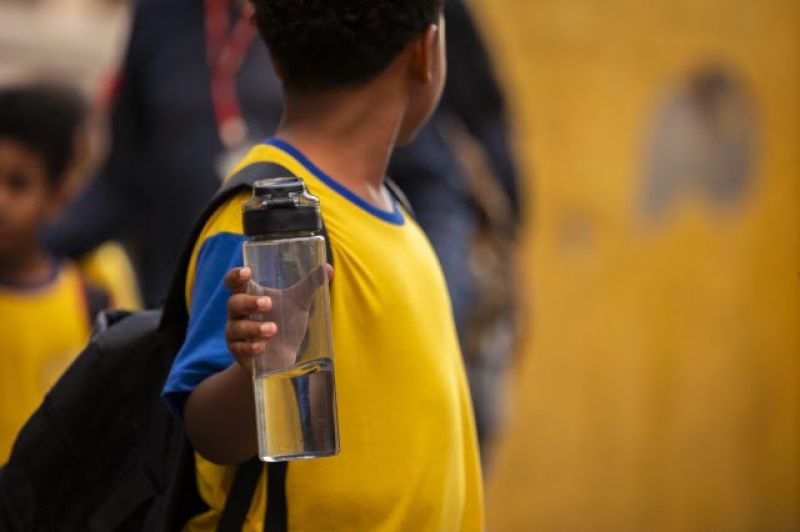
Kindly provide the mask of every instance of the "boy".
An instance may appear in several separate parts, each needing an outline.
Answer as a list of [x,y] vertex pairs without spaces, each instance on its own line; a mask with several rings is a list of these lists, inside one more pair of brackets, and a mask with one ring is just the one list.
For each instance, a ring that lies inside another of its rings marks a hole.
[[[474,423],[446,287],[433,251],[417,224],[392,200],[382,181],[393,147],[409,142],[429,117],[440,96],[445,70],[445,39],[441,0],[254,0],[255,19],[286,90],[284,116],[275,137],[254,148],[238,167],[261,161],[276,162],[304,180],[308,191],[319,198],[337,269],[331,295],[341,452],[337,457],[290,463],[285,486],[290,530],[480,530],[483,525],[481,482]],[[241,204],[250,194],[241,194],[222,207],[208,222],[195,246],[186,287],[190,321],[185,343],[178,354],[163,392],[168,404],[183,417],[188,434],[197,452],[198,490],[211,509],[188,523],[188,530],[214,530],[231,484],[233,467],[257,454],[250,362],[253,356],[270,352],[269,339],[277,333],[276,324],[248,322],[247,315],[270,307],[270,299],[240,293],[250,274],[241,268]],[[244,529],[260,531],[269,502],[262,477]],[[222,284],[223,276],[234,295]]]
[[3,368],[0,372],[0,464],[6,462],[14,439],[21,426],[39,404],[47,390],[82,348],[89,337],[92,319],[90,313],[108,303],[108,293],[88,285],[76,266],[59,260],[47,253],[37,236],[40,228],[62,203],[69,187],[71,170],[77,157],[77,140],[85,119],[86,111],[81,95],[69,89],[50,85],[35,84],[0,88],[0,352]]

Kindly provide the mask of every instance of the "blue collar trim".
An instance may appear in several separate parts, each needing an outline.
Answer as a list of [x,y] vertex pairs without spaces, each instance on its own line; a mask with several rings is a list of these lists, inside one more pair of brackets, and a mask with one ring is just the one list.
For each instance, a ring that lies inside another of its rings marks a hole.
[[263,140],[263,144],[278,148],[285,152],[294,158],[321,181],[329,187],[349,201],[370,214],[382,220],[395,225],[403,225],[405,220],[404,216],[397,203],[396,199],[392,195],[393,210],[389,211],[381,209],[369,203],[346,187],[336,181],[320,169],[295,147],[283,140],[273,137]]

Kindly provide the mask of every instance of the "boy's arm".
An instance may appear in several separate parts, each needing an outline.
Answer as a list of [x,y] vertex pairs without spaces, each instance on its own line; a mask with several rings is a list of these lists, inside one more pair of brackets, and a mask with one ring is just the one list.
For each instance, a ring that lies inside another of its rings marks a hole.
[[206,379],[190,394],[185,406],[184,419],[187,433],[194,447],[203,457],[217,464],[239,464],[255,456],[257,452],[254,401],[251,374],[236,362],[228,368]]
[[255,456],[257,452],[257,441],[252,377],[249,370],[252,358],[265,352],[267,339],[274,335],[277,329],[274,323],[255,322],[248,319],[251,314],[269,311],[272,305],[270,298],[262,296],[252,296],[244,293],[251,274],[249,268],[235,268],[225,275],[225,284],[235,294],[227,301],[228,319],[225,330],[228,347],[236,362],[223,371],[218,372],[202,381],[190,394],[184,407],[184,419],[187,433],[195,449],[202,455],[213,462],[223,464],[239,464]]

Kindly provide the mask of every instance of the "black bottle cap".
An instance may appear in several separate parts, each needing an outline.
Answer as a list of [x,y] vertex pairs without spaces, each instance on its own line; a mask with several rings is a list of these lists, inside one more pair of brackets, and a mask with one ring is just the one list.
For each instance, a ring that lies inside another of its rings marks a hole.
[[321,231],[322,224],[318,199],[307,192],[301,179],[294,177],[282,177],[256,181],[253,186],[253,197],[243,205],[243,225],[245,235],[252,237],[275,238],[285,238],[291,236],[291,233],[315,233]]

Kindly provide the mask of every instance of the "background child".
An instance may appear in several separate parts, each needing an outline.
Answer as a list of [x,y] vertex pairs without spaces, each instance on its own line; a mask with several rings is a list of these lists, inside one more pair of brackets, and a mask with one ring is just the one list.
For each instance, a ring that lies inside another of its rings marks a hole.
[[[80,93],[70,88],[52,84],[35,83],[11,86],[0,89],[0,359],[3,369],[0,373],[0,464],[6,461],[16,434],[50,387],[84,345],[89,336],[94,313],[114,302],[115,290],[89,279],[76,265],[53,256],[44,249],[38,235],[43,225],[68,199],[80,158],[85,154],[85,124],[88,109]],[[93,270],[100,272],[109,270],[90,258]]]

